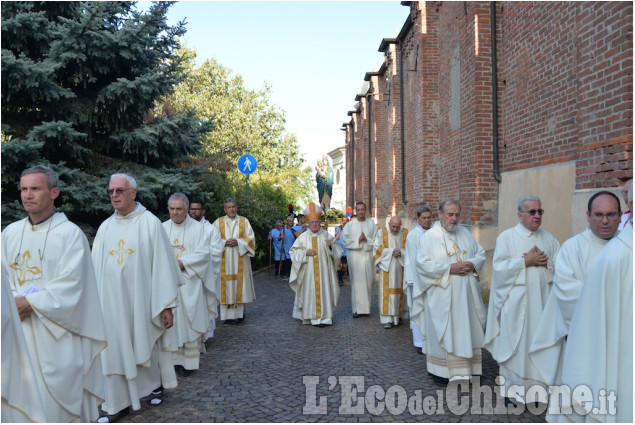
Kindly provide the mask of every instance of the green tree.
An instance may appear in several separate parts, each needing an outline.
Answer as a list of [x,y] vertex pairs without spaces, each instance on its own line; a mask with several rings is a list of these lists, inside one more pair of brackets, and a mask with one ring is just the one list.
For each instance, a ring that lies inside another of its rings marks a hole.
[[[238,200],[239,213],[249,218],[256,235],[259,250],[256,263],[264,261],[266,256],[267,235],[277,219],[283,219],[288,213],[287,207],[289,203],[305,206],[313,189],[312,169],[304,165],[295,135],[286,133],[284,111],[271,104],[269,97],[271,90],[266,84],[261,90],[250,90],[245,87],[241,76],[236,75],[213,59],[207,60],[198,67],[193,64],[197,53],[189,49],[181,49],[180,54],[186,65],[187,78],[177,87],[174,94],[166,101],[165,108],[179,110],[195,110],[199,119],[211,122],[214,126],[203,142],[204,148],[194,161],[210,170],[201,189],[206,192],[208,217],[211,221],[223,214],[223,200],[232,196]],[[250,177],[250,187],[248,196],[245,177],[237,168],[238,158],[248,152],[258,159],[258,168]]]
[[110,173],[130,172],[139,182],[138,201],[165,218],[167,197],[176,190],[197,192],[204,168],[193,166],[190,158],[201,149],[201,142],[212,124],[200,120],[191,109],[182,108],[178,112],[159,106],[183,79],[183,58],[177,54],[179,36],[185,33],[184,23],[168,26],[166,16],[170,2],[154,2],[146,12],[138,12],[135,2],[2,2],[2,217],[3,225],[24,216],[16,184],[22,169],[40,163],[50,164],[60,175],[62,194],[58,207],[92,237],[96,228],[112,211],[105,189]]

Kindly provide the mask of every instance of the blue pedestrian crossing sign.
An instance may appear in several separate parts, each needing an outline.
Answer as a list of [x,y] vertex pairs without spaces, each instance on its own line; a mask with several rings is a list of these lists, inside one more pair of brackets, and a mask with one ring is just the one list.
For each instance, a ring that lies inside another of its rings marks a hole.
[[256,158],[249,154],[245,154],[239,158],[237,163],[238,169],[242,174],[248,175],[252,173],[256,170],[258,164]]

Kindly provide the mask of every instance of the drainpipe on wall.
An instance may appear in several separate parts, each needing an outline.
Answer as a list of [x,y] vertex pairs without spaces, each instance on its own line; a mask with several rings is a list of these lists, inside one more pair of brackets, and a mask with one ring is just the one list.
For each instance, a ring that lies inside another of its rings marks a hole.
[[401,127],[400,131],[401,145],[401,159],[402,201],[405,206],[409,205],[406,195],[406,184],[405,161],[405,119],[404,96],[404,79],[403,58],[402,41],[398,41],[399,51],[399,69],[400,91],[400,115]]
[[490,4],[491,35],[492,57],[491,61],[492,67],[492,109],[493,143],[493,171],[494,177],[500,184],[502,180],[499,167],[499,147],[498,118],[497,75],[496,37],[496,16],[495,3],[493,0]]
[[372,164],[373,160],[372,155],[372,146],[371,142],[372,138],[372,125],[371,114],[372,110],[370,106],[371,102],[372,95],[367,97],[368,121],[368,147],[369,169],[368,167],[369,175],[369,184],[368,188],[369,200],[368,208],[370,214],[372,211],[372,189],[373,185],[372,176]]

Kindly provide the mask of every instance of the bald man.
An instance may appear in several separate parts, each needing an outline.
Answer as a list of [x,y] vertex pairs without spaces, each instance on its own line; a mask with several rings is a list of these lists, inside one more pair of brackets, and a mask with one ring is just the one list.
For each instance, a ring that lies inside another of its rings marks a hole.
[[404,303],[403,282],[403,276],[406,240],[408,231],[402,228],[401,218],[397,216],[392,216],[389,221],[387,227],[382,229],[381,235],[375,239],[374,248],[374,264],[379,270],[379,302],[380,322],[386,330],[399,324]]

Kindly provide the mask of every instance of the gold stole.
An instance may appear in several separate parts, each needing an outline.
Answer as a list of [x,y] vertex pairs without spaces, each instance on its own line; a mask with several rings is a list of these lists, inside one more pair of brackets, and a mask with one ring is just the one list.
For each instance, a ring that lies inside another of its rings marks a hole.
[[318,244],[318,236],[314,237],[311,237],[312,249],[316,251],[316,255],[313,258],[314,279],[315,299],[316,304],[315,307],[315,312],[316,318],[322,318],[321,303],[321,293],[320,274],[320,270]]
[[[389,272],[383,272],[383,284],[382,314],[385,315],[389,315],[389,298],[390,294],[394,294],[399,295],[399,311],[401,311],[403,299],[402,295],[403,291],[403,287],[395,288],[389,288]],[[377,249],[377,253],[374,257],[374,261],[377,261],[381,255],[384,249],[389,249],[388,233],[387,228],[382,228],[382,238],[383,242],[382,246]],[[405,246],[407,237],[408,229],[403,229],[402,234],[402,246]]]
[[[221,304],[227,304],[226,287],[226,283],[229,281],[237,281],[236,296],[236,304],[242,303],[243,281],[244,257],[239,255],[238,262],[238,274],[227,274],[226,265],[226,253],[225,249],[223,251],[221,265]],[[243,239],[248,242],[249,246],[253,248],[253,241],[249,238],[244,238],[246,218],[241,216],[239,219],[239,232],[238,239]],[[219,229],[222,239],[226,240],[225,216],[219,219]]]

